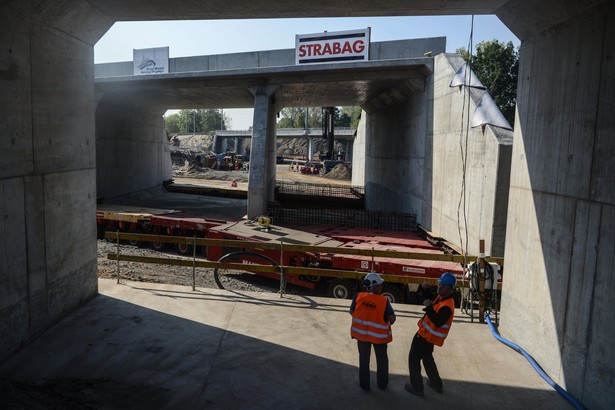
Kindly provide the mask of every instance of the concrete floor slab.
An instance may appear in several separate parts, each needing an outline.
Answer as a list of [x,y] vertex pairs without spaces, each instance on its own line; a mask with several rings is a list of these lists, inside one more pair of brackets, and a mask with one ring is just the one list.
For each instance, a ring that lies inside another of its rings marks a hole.
[[424,398],[412,396],[403,389],[408,379],[407,358],[410,341],[422,312],[420,306],[395,304],[398,321],[393,325],[394,341],[389,345],[390,383],[387,392],[375,388],[375,359],[372,354],[372,391],[364,392],[358,386],[358,354],[356,344],[349,336],[349,301],[292,295],[281,298],[277,294],[236,292],[204,288],[192,288],[150,283],[126,282],[118,285],[112,280],[100,279],[98,296],[62,321],[0,366],[0,377],[19,381],[90,380],[89,389],[108,388],[110,383],[124,387],[102,397],[96,408],[271,409],[334,409],[345,408],[368,409],[398,409],[419,406],[423,409],[439,409],[453,404],[456,409],[497,408],[501,410],[525,408],[559,409],[568,407],[567,402],[540,378],[522,356],[494,339],[486,324],[471,323],[468,317],[459,312],[446,344],[434,353],[445,384],[445,394],[438,394],[428,389]]

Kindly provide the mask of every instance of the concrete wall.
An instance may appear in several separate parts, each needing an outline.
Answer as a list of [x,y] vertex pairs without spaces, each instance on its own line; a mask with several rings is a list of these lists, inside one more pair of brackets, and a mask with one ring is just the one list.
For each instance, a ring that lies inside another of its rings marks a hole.
[[399,212],[408,212],[420,215],[422,210],[423,198],[422,188],[424,163],[424,149],[426,126],[425,108],[428,101],[427,93],[420,93],[415,95],[403,102],[374,113],[369,113],[366,117],[365,156],[365,203],[367,209],[372,210]]
[[137,109],[122,105],[116,100],[103,100],[98,105],[96,112],[96,121],[97,197],[102,198],[108,198],[162,185],[162,182],[172,178],[172,171],[170,155],[163,118],[161,114],[141,111]]
[[500,332],[525,348],[554,380],[583,402],[588,409],[615,409],[615,351],[612,347],[615,334],[612,306],[615,296],[615,137],[615,7],[612,2],[609,7],[596,10],[543,31],[522,43],[516,120],[505,256],[506,266]]
[[[467,125],[484,91],[471,90],[469,95],[467,88],[449,87],[453,75],[464,62],[457,54],[442,54],[435,57],[435,64],[433,102],[432,132],[427,143],[425,169],[424,212],[418,219],[420,223],[458,246],[465,248],[472,254],[479,254],[479,239],[485,239],[485,250],[488,255],[503,256],[505,224],[509,178],[512,132],[489,126],[471,128]],[[462,157],[464,152],[467,156],[465,172]],[[465,177],[465,189],[462,195],[462,188]]]
[[95,162],[93,57],[91,46],[59,31],[52,24],[42,25],[15,15],[10,8],[0,13],[0,111],[2,118],[0,132],[0,319],[0,361],[97,293],[96,264],[96,232],[92,217],[95,212]]

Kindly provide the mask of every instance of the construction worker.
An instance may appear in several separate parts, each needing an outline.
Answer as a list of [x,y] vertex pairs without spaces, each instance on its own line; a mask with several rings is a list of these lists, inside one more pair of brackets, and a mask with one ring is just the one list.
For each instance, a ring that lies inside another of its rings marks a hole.
[[[405,383],[405,389],[409,392],[419,396],[424,396],[423,379],[421,373],[421,360],[428,378],[427,385],[438,393],[443,393],[443,385],[433,355],[434,345],[442,346],[447,336],[453,321],[455,308],[453,295],[456,279],[452,273],[446,272],[440,278],[436,291],[437,295],[433,301],[429,297],[424,300],[424,315],[418,322],[418,331],[413,338],[408,358],[410,379],[410,383]],[[424,294],[429,291],[430,284],[422,284]]]
[[377,385],[382,391],[387,388],[389,377],[388,365],[387,344],[392,341],[391,325],[395,322],[396,316],[388,299],[380,294],[384,281],[377,273],[371,272],[365,276],[363,283],[368,292],[360,292],[353,298],[350,308],[350,312],[352,316],[351,337],[357,340],[359,355],[359,383],[362,389],[366,391],[370,390],[370,371],[369,367],[372,345],[375,351],[377,366]]

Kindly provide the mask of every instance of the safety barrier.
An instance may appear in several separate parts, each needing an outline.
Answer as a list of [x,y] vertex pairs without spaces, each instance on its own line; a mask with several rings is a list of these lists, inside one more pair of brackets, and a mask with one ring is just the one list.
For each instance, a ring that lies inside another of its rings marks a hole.
[[[226,269],[245,271],[256,273],[261,272],[277,273],[281,275],[281,284],[280,295],[284,294],[285,275],[323,276],[328,277],[352,279],[358,280],[364,276],[366,272],[279,265],[274,266],[201,260],[196,258],[196,249],[200,246],[219,246],[224,248],[259,249],[277,250],[281,253],[280,260],[283,260],[282,252],[291,252],[334,253],[340,254],[407,259],[446,261],[461,263],[467,260],[475,259],[478,257],[456,255],[434,254],[385,250],[345,248],[304,245],[296,245],[285,243],[266,243],[254,241],[217,239],[129,233],[116,232],[105,232],[105,239],[116,240],[117,245],[116,253],[108,253],[108,259],[117,261],[117,282],[120,283],[120,261],[148,263],[193,267],[193,291],[196,286],[195,271],[196,267],[203,268]],[[120,240],[144,242],[154,242],[184,244],[192,246],[193,254],[191,259],[183,258],[169,258],[147,257],[132,255],[121,255]],[[406,276],[381,274],[382,278],[388,282],[411,284],[429,283],[437,285],[437,278],[426,278],[422,276]],[[503,265],[503,258],[487,257],[486,260]]]

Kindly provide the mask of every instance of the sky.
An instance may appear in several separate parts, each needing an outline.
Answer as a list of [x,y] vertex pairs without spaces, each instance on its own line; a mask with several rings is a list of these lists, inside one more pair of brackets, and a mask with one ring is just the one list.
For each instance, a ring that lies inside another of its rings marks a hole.
[[[472,24],[472,16],[437,16],[431,17],[379,17],[239,20],[218,20],[123,22],[116,22],[94,47],[94,63],[133,61],[133,49],[169,47],[169,58],[281,49],[291,49],[295,47],[295,35],[358,29],[371,28],[371,42],[446,36],[446,52],[453,52],[462,47],[468,49]],[[515,46],[521,44],[516,36],[494,15],[474,16],[472,44],[474,49],[477,43],[496,39],[505,43],[512,41]],[[223,113],[231,119],[230,129],[247,129],[252,123],[252,109],[225,109]]]

